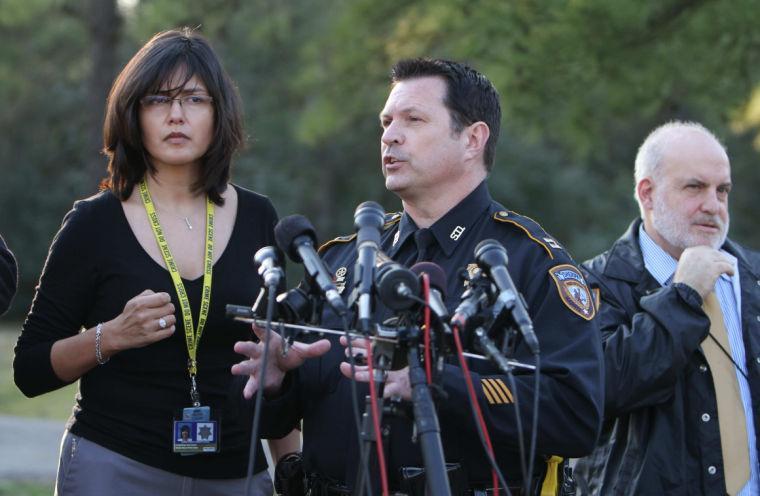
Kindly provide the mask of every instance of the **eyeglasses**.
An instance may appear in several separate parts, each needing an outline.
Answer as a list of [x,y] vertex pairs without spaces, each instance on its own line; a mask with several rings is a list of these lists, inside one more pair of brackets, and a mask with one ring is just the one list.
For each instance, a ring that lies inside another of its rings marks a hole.
[[192,94],[194,95],[186,95],[178,97],[171,97],[164,95],[147,95],[140,99],[140,103],[146,110],[157,111],[163,111],[168,112],[175,100],[179,102],[181,108],[189,112],[196,111],[204,108],[213,102],[213,98],[207,95]]

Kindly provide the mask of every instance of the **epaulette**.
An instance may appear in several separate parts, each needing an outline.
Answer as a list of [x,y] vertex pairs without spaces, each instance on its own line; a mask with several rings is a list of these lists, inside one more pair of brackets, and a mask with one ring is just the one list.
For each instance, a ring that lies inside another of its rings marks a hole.
[[[336,244],[352,242],[356,237],[356,233],[350,235],[340,236],[326,242],[319,247],[318,252],[320,255],[328,248]],[[399,222],[402,215],[399,211],[394,213],[389,213],[385,214],[384,223],[382,230],[386,230]]]
[[339,236],[322,244],[317,250],[320,255],[328,248],[336,244],[345,243],[350,242],[355,239],[357,235],[354,233],[354,234],[343,236]]
[[516,227],[528,236],[532,240],[541,246],[547,253],[550,259],[554,259],[554,255],[553,250],[562,250],[562,248],[556,240],[547,234],[541,226],[535,221],[527,216],[523,216],[512,211],[505,210],[501,210],[496,212],[492,215],[492,219],[497,222],[511,225]]
[[402,212],[394,212],[390,213],[385,214],[384,224],[382,229],[385,230],[391,227],[399,222],[402,216]]

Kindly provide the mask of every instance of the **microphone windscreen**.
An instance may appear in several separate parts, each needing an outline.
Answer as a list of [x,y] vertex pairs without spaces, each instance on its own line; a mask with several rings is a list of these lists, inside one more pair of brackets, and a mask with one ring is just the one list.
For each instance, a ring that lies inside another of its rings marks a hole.
[[419,262],[411,267],[411,271],[419,276],[423,273],[427,273],[429,278],[431,288],[437,289],[441,293],[441,297],[445,299],[446,295],[446,276],[444,270],[438,265],[432,262],[422,261],[424,262]]
[[383,227],[385,216],[385,211],[379,204],[373,201],[366,201],[357,206],[354,214],[355,226],[358,229],[362,227],[372,227],[378,229]]
[[296,214],[282,218],[277,224],[274,229],[275,240],[279,248],[286,253],[294,262],[298,263],[302,262],[301,258],[295,245],[294,240],[299,237],[304,235],[309,237],[316,248],[317,244],[317,238],[315,229],[309,220],[305,217],[301,215]]

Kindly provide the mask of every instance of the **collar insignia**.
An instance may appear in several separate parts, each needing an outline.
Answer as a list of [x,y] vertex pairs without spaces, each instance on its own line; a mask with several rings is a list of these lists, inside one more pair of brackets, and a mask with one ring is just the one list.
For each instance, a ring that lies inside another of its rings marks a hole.
[[459,239],[466,228],[458,225],[454,229],[450,234],[450,238],[456,241]]
[[393,238],[392,246],[395,246],[397,243],[399,239],[400,235],[400,231],[397,230]]

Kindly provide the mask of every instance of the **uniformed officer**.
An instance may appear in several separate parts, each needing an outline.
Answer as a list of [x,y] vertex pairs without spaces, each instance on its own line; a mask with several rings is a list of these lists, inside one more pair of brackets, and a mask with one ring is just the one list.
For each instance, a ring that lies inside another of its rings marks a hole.
[[[525,297],[540,342],[543,375],[539,393],[540,417],[535,474],[540,483],[548,473],[545,490],[555,483],[557,457],[579,456],[592,450],[600,428],[602,401],[601,345],[593,320],[596,311],[583,277],[561,245],[535,222],[506,209],[491,198],[485,181],[493,162],[501,115],[497,92],[485,76],[463,64],[442,60],[415,59],[398,62],[392,70],[392,90],[380,115],[382,167],[386,187],[402,198],[403,213],[387,216],[382,236],[382,251],[406,266],[423,259],[440,265],[447,274],[446,307],[455,309],[465,288],[457,273],[475,263],[474,248],[482,239],[492,238],[502,243],[509,253],[509,268],[516,285]],[[351,392],[351,375],[344,348],[336,341],[322,340],[309,344],[297,343],[287,356],[272,352],[264,386],[270,412],[278,412],[275,421],[264,427],[268,434],[285,433],[303,418],[303,467],[315,490],[338,494],[352,489],[359,459]],[[521,484],[514,397],[518,393],[524,422],[531,418],[535,384],[531,374],[517,374],[514,392],[496,367],[487,362],[473,360],[469,365],[498,463],[510,486]],[[462,370],[451,361],[443,373],[444,400],[437,402],[445,459],[462,467],[470,491],[492,488],[490,471],[469,406]],[[422,467],[420,448],[413,441],[412,422],[407,419],[386,417],[386,454],[391,490],[404,487],[400,474],[402,467]],[[320,252],[346,298],[352,285],[356,251],[353,235],[327,243]],[[250,376],[243,395],[251,398],[258,385],[254,375],[263,345],[248,342],[236,344],[235,350],[251,358],[233,367],[233,373]],[[410,397],[408,374],[403,370],[389,373],[384,396]],[[532,357],[522,342],[516,346],[516,359],[532,363]],[[356,380],[367,381],[367,373],[359,366]],[[362,399],[368,390],[362,383],[359,392]],[[322,324],[337,321],[326,314]],[[272,350],[280,349],[274,337]]]

